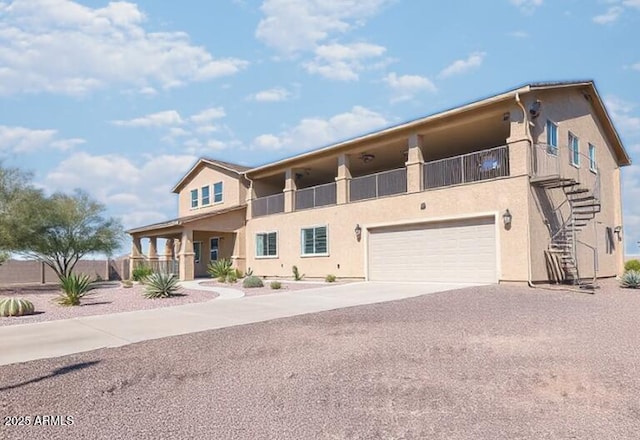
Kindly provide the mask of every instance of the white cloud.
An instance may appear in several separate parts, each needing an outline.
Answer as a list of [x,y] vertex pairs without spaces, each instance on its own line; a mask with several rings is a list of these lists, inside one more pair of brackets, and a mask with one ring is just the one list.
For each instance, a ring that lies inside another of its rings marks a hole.
[[519,30],[517,31],[513,31],[508,33],[507,35],[508,35],[515,38],[527,38],[531,35],[528,32]]
[[327,45],[320,45],[315,50],[315,57],[313,60],[303,64],[308,73],[317,74],[329,79],[345,81],[359,80],[358,73],[367,67],[363,62],[365,60],[382,56],[386,52],[386,47],[368,43],[362,43],[342,44],[335,43]]
[[0,95],[43,92],[72,95],[82,95],[94,90],[112,85],[129,87],[134,85],[142,94],[153,95],[158,87],[166,89],[195,81],[202,81],[237,73],[249,64],[245,61],[233,58],[216,59],[204,47],[193,45],[185,32],[149,32],[144,28],[145,16],[135,3],[113,2],[102,8],[93,8],[68,0],[16,0],[8,4],[4,3],[0,19]]
[[76,188],[81,188],[103,203],[108,205],[111,214],[122,218],[125,227],[129,228],[175,217],[175,196],[170,192],[173,186],[197,159],[193,155],[155,155],[142,158],[135,162],[128,158],[118,154],[100,155],[92,155],[85,152],[79,152],[62,161],[45,177],[43,185],[51,191],[70,191]]
[[80,138],[62,139],[56,139],[58,132],[53,129],[33,129],[17,126],[6,126],[0,125],[0,152],[11,153],[29,153],[49,147],[58,150],[65,151],[85,142],[85,140]]
[[215,107],[209,108],[203,110],[196,114],[191,116],[189,119],[197,124],[205,124],[210,122],[216,119],[222,118],[226,116],[225,110],[221,107]]
[[174,110],[169,110],[150,114],[129,120],[116,120],[111,122],[115,125],[129,127],[161,127],[179,125],[183,123],[183,121],[179,113]]
[[474,52],[466,59],[460,59],[455,61],[451,64],[445,68],[439,73],[439,77],[444,78],[456,75],[465,73],[470,70],[478,67],[482,65],[486,52]]
[[617,127],[628,132],[640,132],[640,117],[632,114],[635,107],[636,106],[615,96],[607,96],[604,101],[607,108]]
[[256,37],[267,45],[285,54],[292,54],[302,51],[312,50],[321,42],[335,34],[343,34],[357,26],[361,26],[367,18],[375,14],[386,4],[392,0],[265,0],[260,8],[264,15],[258,25],[256,32]]
[[257,149],[274,150],[305,151],[311,148],[329,144],[337,141],[344,140],[357,135],[361,135],[388,125],[389,121],[382,115],[378,113],[361,106],[354,106],[350,111],[333,116],[327,119],[317,118],[306,118],[302,120],[294,127],[277,134],[268,133],[256,137],[253,142],[253,147]]
[[286,89],[281,87],[276,87],[274,88],[266,89],[258,92],[249,98],[257,102],[278,102],[285,101],[291,98],[292,95],[293,94]]
[[612,6],[604,13],[600,15],[593,17],[593,21],[598,24],[607,24],[612,23],[618,20],[624,9],[619,6]]
[[538,7],[542,6],[544,0],[509,0],[511,4],[519,8],[522,12],[526,14],[530,14],[534,12]]
[[435,85],[429,78],[418,75],[402,75],[398,76],[395,72],[392,72],[382,79],[392,91],[393,95],[391,101],[394,102],[399,102],[412,99],[417,93],[424,92],[429,92],[433,93],[437,91],[437,87]]

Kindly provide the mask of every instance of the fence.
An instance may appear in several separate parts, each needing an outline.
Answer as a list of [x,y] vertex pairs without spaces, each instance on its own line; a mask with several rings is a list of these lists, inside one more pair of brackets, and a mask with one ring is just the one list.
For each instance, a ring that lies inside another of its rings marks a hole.
[[252,200],[252,216],[256,217],[274,214],[284,212],[284,195],[283,193],[259,198]]
[[336,182],[325,184],[307,188],[295,191],[295,209],[299,210],[336,204]]
[[381,172],[354,178],[350,182],[350,201],[355,201],[376,198],[391,195],[403,193],[407,192],[407,176],[405,168]]
[[[36,283],[44,283],[57,282],[58,279],[54,271],[43,263],[35,261],[9,260],[0,266],[0,285],[9,284]],[[92,279],[111,280],[117,280],[122,279],[125,275],[126,266],[128,259],[122,260],[80,260],[75,267],[74,272],[89,275]]]

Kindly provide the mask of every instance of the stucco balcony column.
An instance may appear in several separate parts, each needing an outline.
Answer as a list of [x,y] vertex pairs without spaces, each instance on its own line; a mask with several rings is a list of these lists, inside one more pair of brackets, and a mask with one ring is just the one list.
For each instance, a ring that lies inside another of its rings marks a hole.
[[408,137],[408,152],[407,161],[405,164],[407,171],[407,192],[412,193],[421,192],[423,188],[423,169],[424,159],[422,150],[423,140],[423,136],[415,134]]
[[195,254],[193,248],[193,230],[188,229],[184,229],[182,233],[181,243],[181,247],[179,255],[179,276],[180,280],[187,281],[194,279],[194,260]]
[[351,178],[349,158],[346,154],[342,154],[338,156],[338,167],[336,181],[337,200],[337,204],[344,204],[349,202],[349,186]]
[[285,174],[285,186],[283,191],[284,193],[284,212],[293,212],[295,209],[295,192],[297,188],[295,181],[295,174],[292,168],[287,168]]
[[508,147],[509,161],[509,174],[512,176],[519,176],[529,174],[530,155],[533,153],[531,149],[532,147],[528,136],[529,130],[523,117],[522,111],[519,107],[515,107],[510,113],[510,135],[506,142]]
[[249,181],[249,188],[247,189],[246,196],[245,200],[247,205],[246,212],[246,218],[247,220],[252,218],[252,202],[255,197],[255,192],[254,188],[253,181]]
[[132,239],[132,248],[129,260],[130,260],[130,275],[134,269],[142,264],[144,258],[142,254],[141,237],[135,235]]

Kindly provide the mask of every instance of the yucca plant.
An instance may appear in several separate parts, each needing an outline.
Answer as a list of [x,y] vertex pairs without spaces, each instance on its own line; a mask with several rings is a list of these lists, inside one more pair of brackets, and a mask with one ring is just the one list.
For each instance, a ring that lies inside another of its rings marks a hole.
[[247,269],[245,273],[245,277],[248,277],[253,275],[253,271],[250,267],[248,268]]
[[21,316],[30,314],[34,313],[34,305],[29,301],[24,299],[18,298],[5,298],[0,300],[0,316],[5,317],[10,317]]
[[221,282],[225,282],[230,274],[235,274],[235,268],[232,267],[232,260],[224,258],[219,260],[213,261],[208,265],[207,271],[212,277],[217,279]]
[[243,281],[243,287],[246,288],[253,288],[262,287],[264,286],[263,281],[259,277],[253,276],[248,276],[250,277],[246,277]]
[[146,278],[146,284],[144,296],[148,298],[166,298],[177,295],[179,293],[180,287],[178,284],[179,280],[174,274],[170,273],[158,272],[159,273],[154,273]]
[[628,270],[630,271],[625,272],[620,279],[620,286],[624,288],[640,288],[640,271],[632,270]]
[[305,274],[300,274],[300,272],[297,266],[293,265],[295,266],[292,266],[292,270],[293,276],[295,281],[301,281],[305,276]]
[[81,299],[89,293],[89,291],[93,289],[93,284],[89,276],[85,274],[75,274],[60,277],[60,286],[62,290],[57,300],[60,305],[67,306],[75,306],[80,305]]

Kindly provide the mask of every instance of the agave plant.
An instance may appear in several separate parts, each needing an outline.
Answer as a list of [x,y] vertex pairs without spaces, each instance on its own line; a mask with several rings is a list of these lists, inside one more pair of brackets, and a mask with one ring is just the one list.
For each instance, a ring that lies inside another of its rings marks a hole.
[[624,288],[640,288],[640,271],[633,270],[629,270],[622,275],[620,279],[620,286]]
[[89,276],[84,274],[69,274],[71,275],[61,277],[60,280],[61,293],[57,300],[60,305],[67,306],[75,306],[80,305],[81,299],[89,293],[89,291],[93,289],[93,284]]
[[179,293],[180,287],[178,284],[179,280],[174,274],[170,273],[159,272],[149,275],[146,279],[146,286],[144,295],[148,298],[166,298],[177,295]]
[[29,301],[24,299],[18,298],[5,298],[0,300],[0,316],[4,317],[17,316],[21,316],[30,314],[34,313],[34,305]]
[[232,266],[232,260],[224,258],[219,260],[213,261],[209,265],[207,271],[212,277],[217,279],[223,282],[227,279],[227,277],[233,273],[235,274],[235,270]]

